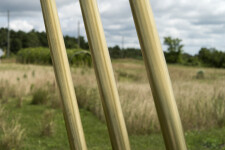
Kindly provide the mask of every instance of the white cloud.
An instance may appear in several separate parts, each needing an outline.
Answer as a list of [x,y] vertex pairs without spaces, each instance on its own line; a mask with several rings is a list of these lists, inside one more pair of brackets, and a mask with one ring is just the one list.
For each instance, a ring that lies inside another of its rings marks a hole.
[[[183,41],[185,51],[193,54],[198,52],[198,51],[202,46],[211,47],[215,47],[221,50],[225,50],[225,43],[223,40],[225,37],[225,22],[224,18],[225,14],[225,1],[223,0],[150,0],[154,14],[161,42],[163,42],[163,37],[168,36],[181,38]],[[122,37],[123,35],[125,47],[139,47],[139,44],[128,0],[97,0],[107,41],[109,46],[112,46],[116,44],[121,45]],[[39,31],[45,31],[39,0],[34,0],[30,1],[24,0],[8,0],[1,2],[0,8],[0,15],[5,13],[7,9],[11,9],[12,19],[11,27],[16,30],[20,29],[28,31],[33,28]],[[81,25],[81,33],[84,37],[86,35],[78,0],[56,0],[60,20],[63,33],[73,36],[77,36],[77,22],[80,21]],[[7,20],[1,16],[0,19],[0,27],[7,27]],[[164,50],[165,46],[163,46]]]
[[27,32],[33,29],[35,27],[33,25],[28,23],[27,21],[23,20],[13,20],[10,24],[10,28],[16,31],[21,30],[23,30]]

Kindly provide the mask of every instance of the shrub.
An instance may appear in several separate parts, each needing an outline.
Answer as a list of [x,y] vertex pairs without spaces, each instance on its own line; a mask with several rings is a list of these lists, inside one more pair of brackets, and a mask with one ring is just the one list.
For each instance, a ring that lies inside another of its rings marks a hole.
[[2,133],[0,144],[0,149],[8,150],[17,149],[21,148],[23,143],[24,133],[25,130],[22,128],[17,119],[15,120],[13,120],[11,124],[7,124],[5,121],[1,122],[0,130]]
[[214,113],[217,120],[217,123],[219,127],[223,127],[225,124],[225,110],[224,105],[225,107],[225,101],[224,94],[219,93],[217,96],[216,93],[213,99],[213,102],[212,102],[214,106]]
[[[52,62],[50,52],[48,48],[38,47],[40,48],[31,48],[21,49],[18,53],[17,58],[17,62],[28,64],[52,64]],[[86,50],[78,49],[71,49],[67,50],[68,59],[71,65],[75,65],[80,66],[80,65],[91,66],[91,59],[90,52]],[[36,73],[32,74],[34,76],[35,74]]]
[[8,81],[6,79],[5,81],[1,80],[0,83],[0,99],[2,103],[6,103],[8,100],[8,99],[16,96],[16,90],[15,86],[10,85]]
[[211,49],[205,48],[201,48],[198,54],[198,57],[201,62],[206,66],[220,68],[225,68],[225,53],[222,51],[218,50],[214,48],[209,48]]
[[23,104],[23,98],[22,97],[18,97],[17,100],[16,108],[17,106],[17,108],[21,108]]
[[101,121],[105,121],[105,118],[103,112],[103,108],[101,103],[100,98],[98,91],[98,89],[94,88],[86,88],[82,86],[77,86],[79,87],[75,87],[76,96],[78,103],[79,107],[85,108],[86,110],[90,111],[96,115]]
[[35,90],[34,89],[33,96],[31,104],[35,104],[33,105],[40,104],[47,104],[47,103],[49,99],[49,94],[47,90],[43,88],[39,88]]
[[41,135],[44,136],[51,136],[53,135],[55,131],[54,118],[54,111],[50,110],[49,110],[45,112],[43,116],[43,118],[41,124]]
[[62,104],[59,93],[58,92],[54,92],[56,93],[50,95],[50,107],[54,109],[61,108],[62,108]]
[[198,71],[196,75],[196,79],[204,79],[204,71],[200,70],[201,71]]
[[4,121],[4,114],[5,116],[4,112],[4,108],[0,106],[0,130]]

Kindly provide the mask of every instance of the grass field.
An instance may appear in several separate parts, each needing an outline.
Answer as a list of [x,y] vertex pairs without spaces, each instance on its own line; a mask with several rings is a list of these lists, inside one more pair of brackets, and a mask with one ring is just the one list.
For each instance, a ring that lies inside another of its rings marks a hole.
[[[0,97],[1,101],[0,112],[0,134],[1,140],[0,149],[5,146],[7,150],[7,141],[13,141],[10,145],[17,145],[17,149],[48,149],[68,149],[68,143],[62,114],[60,101],[52,67],[47,66],[24,65],[9,63],[11,64],[4,63],[0,65]],[[169,65],[169,70],[177,103],[181,118],[185,131],[186,138],[189,149],[209,149],[213,150],[225,149],[225,69],[198,68]],[[113,67],[116,79],[126,124],[129,132],[132,150],[157,150],[164,149],[163,141],[161,136],[157,117],[152,96],[146,75],[143,62],[135,60],[113,60]],[[72,67],[72,74],[78,101],[88,147],[93,150],[110,149],[110,144],[105,123],[93,68],[76,68]],[[15,135],[16,139],[11,139],[5,135]],[[2,106],[5,110],[1,111]]]
[[[19,144],[21,144],[19,149],[28,150],[64,150],[69,149],[69,145],[67,139],[66,131],[63,118],[62,113],[60,109],[52,109],[47,106],[35,105],[30,105],[30,101],[29,98],[23,101],[23,107],[19,108],[16,106],[15,99],[10,100],[5,107],[5,111],[7,111],[7,123],[10,124],[14,118],[20,117],[19,122],[25,131],[22,140]],[[84,129],[86,141],[87,141],[88,149],[93,150],[110,150],[111,148],[108,134],[106,125],[102,122],[98,120],[98,118],[88,111],[84,109],[80,109],[80,112]],[[191,150],[197,150],[201,149],[208,150],[225,150],[225,127],[221,128],[201,131],[190,131],[185,133],[186,138],[188,147]],[[153,133],[148,135],[130,135],[131,148],[134,150],[165,150],[162,137],[160,133]],[[55,126],[54,129],[54,134],[51,136],[41,136],[41,122],[43,119],[43,114],[50,109],[54,111],[54,118],[53,118]]]

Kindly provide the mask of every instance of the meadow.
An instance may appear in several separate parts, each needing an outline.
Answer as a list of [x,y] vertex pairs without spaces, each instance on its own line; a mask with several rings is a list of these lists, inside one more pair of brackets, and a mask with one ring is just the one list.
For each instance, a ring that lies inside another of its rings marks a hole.
[[[68,149],[68,143],[62,114],[60,96],[58,91],[52,66],[31,65],[27,65],[11,63],[2,63],[0,66],[0,134],[1,141],[0,146],[6,149],[41,149]],[[225,70],[223,69],[188,67],[177,65],[169,65],[168,67],[180,115],[185,132],[187,142],[189,149],[225,149],[225,75]],[[123,112],[130,138],[132,149],[137,150],[149,149],[156,150],[165,149],[164,147],[157,116],[149,84],[143,62],[138,60],[128,59],[122,59],[120,60],[113,60],[113,67],[118,89]],[[71,70],[77,98],[80,109],[83,124],[89,149],[111,149],[100,98],[95,77],[93,68],[89,67],[80,67],[72,66]],[[13,139],[11,135],[15,135]]]

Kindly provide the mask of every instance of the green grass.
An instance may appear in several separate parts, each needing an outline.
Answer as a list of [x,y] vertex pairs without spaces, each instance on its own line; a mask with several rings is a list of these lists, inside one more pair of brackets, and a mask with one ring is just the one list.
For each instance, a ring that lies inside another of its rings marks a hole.
[[[55,115],[54,120],[56,127],[56,131],[54,135],[50,137],[41,136],[41,120],[45,111],[51,109],[49,107],[41,105],[30,105],[30,98],[26,99],[23,104],[22,108],[17,108],[15,100],[10,100],[8,104],[4,104],[8,115],[8,122],[10,123],[11,120],[16,117],[20,117],[20,122],[22,126],[25,130],[26,135],[24,141],[22,149],[25,150],[65,150],[69,149],[69,144],[67,140],[66,130],[65,127],[62,112],[59,108],[55,110]],[[93,114],[83,109],[80,109],[80,113],[82,120],[83,125],[88,148],[90,150],[111,150],[111,147],[106,125],[102,122],[97,119]],[[225,127],[220,129],[213,129],[206,131],[193,131],[185,133],[187,143],[189,150],[225,150]],[[165,150],[162,137],[160,133],[154,133],[150,135],[130,135],[131,148],[134,150]]]
[[[11,99],[8,104],[4,104],[5,108],[8,111],[7,116],[9,125],[15,117],[20,117],[20,123],[25,130],[26,135],[21,149],[30,150],[65,150],[69,149],[69,145],[61,109],[54,109],[55,114],[54,119],[56,129],[54,135],[49,137],[41,136],[41,126],[43,115],[47,110],[53,109],[44,105],[31,105],[31,97],[27,97],[21,108],[18,108],[15,99]],[[81,116],[88,148],[90,150],[110,150],[111,147],[106,125],[84,107],[86,109],[80,109]],[[225,150],[225,126],[220,128],[215,128],[199,131],[190,131],[185,133],[187,144],[189,150]],[[225,80],[223,70],[207,68],[201,69],[203,68],[186,67],[173,65],[169,65],[174,79],[178,79],[174,73],[183,75],[189,73],[189,76],[184,76],[182,80],[190,79],[193,83],[190,87],[191,89],[194,84],[199,85],[206,82],[213,83],[209,86],[214,86],[216,90],[219,86],[222,90],[223,87],[220,83]],[[142,80],[145,74],[146,74],[144,68],[142,67],[143,61],[133,60],[113,60],[115,67],[115,73],[118,74],[119,80],[137,83],[140,79],[143,82],[147,82],[147,80]],[[153,133],[146,135],[130,135],[130,141],[132,150],[163,150],[165,149],[162,137],[160,133]],[[18,72],[12,72],[16,75],[14,79],[21,78],[19,84],[23,82],[27,84],[27,82],[32,75],[35,69],[36,76],[42,75],[44,74],[39,74],[41,70],[49,71],[53,67],[45,66],[22,65],[8,64],[0,65],[0,71],[4,72],[5,71],[17,70]],[[203,70],[205,74],[205,78],[200,80],[194,78],[199,70]],[[87,74],[92,71],[87,69],[81,72],[80,76]],[[88,105],[87,109],[91,108],[95,98],[92,97],[90,105]],[[203,99],[210,90],[204,89]],[[211,120],[207,117],[206,121],[209,125]],[[28,76],[24,80],[24,72]],[[138,72],[138,78],[133,75]],[[10,73],[4,76],[9,76],[13,79]],[[77,68],[72,68],[73,72],[75,72]],[[222,107],[224,106],[219,103],[215,103]],[[193,124],[196,122],[191,119],[190,120]],[[213,82],[218,79],[218,83]],[[13,92],[9,92],[9,97]],[[203,113],[203,109],[198,111]],[[77,97],[79,92],[76,91]],[[32,77],[32,81],[36,79]],[[199,89],[206,87],[202,86]],[[216,107],[212,106],[214,110]],[[1,132],[0,137],[1,139]]]

